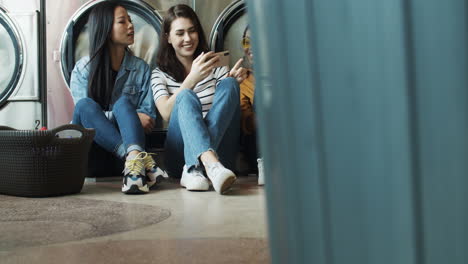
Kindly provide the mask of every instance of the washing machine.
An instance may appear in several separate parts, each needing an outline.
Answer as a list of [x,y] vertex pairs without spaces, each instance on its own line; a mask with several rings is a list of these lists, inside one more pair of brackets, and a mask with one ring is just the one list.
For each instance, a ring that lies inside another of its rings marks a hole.
[[[243,0],[236,0],[227,5],[223,11],[219,15],[213,25],[209,38],[209,44],[211,49],[217,52],[229,50],[230,54],[230,66],[233,67],[237,60],[244,57],[244,52],[242,44],[242,41],[244,33],[248,24],[246,4]],[[250,69],[251,65],[244,65]],[[243,63],[247,63],[245,59]]]
[[43,126],[46,118],[45,113],[45,109],[44,94],[42,90],[43,84],[42,72],[43,66],[41,47],[42,39],[41,12],[43,1],[37,0],[26,0],[22,1],[12,0],[0,0],[0,65],[1,69],[0,74],[0,125],[4,125],[19,129],[38,129]]

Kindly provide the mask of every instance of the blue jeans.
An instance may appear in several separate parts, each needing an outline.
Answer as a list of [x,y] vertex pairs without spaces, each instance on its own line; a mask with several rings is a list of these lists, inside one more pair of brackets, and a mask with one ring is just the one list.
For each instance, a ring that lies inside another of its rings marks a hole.
[[107,151],[113,153],[118,157],[124,159],[127,153],[134,150],[144,151],[145,139],[144,131],[134,105],[130,101],[126,96],[121,96],[115,103],[112,110],[113,116],[112,120],[109,120],[104,113],[100,105],[90,98],[83,98],[76,103],[72,123],[88,128],[94,128],[96,131],[94,141]]
[[171,115],[166,139],[165,148],[167,154],[166,163],[166,167],[167,171],[171,177],[180,177],[184,163],[189,169],[193,166],[199,166],[199,158],[201,154],[209,150],[213,150],[218,156],[222,164],[228,168],[234,168],[236,155],[239,149],[240,127],[240,101],[239,86],[237,82],[234,78],[226,78],[220,82],[216,89],[212,106],[204,119],[202,113],[202,106],[195,92],[187,89],[180,92],[177,96]]

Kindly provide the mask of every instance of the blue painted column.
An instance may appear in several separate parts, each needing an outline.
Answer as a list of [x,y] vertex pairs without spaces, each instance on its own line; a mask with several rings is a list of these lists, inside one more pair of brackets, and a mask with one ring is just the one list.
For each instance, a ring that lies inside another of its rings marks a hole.
[[445,263],[468,263],[468,64],[468,27],[467,14],[468,2],[462,0],[450,1],[412,1],[408,6],[410,10],[412,63],[412,82],[414,89],[413,101],[415,129],[415,141],[418,160],[417,167],[419,178],[418,190],[421,202],[421,219],[420,223],[422,235],[424,263],[430,264]]
[[251,24],[258,94],[257,102],[261,150],[265,160],[269,230],[273,263],[394,264],[468,263],[468,191],[468,144],[467,9],[465,1],[413,0],[409,1],[337,0],[248,0],[247,5]]

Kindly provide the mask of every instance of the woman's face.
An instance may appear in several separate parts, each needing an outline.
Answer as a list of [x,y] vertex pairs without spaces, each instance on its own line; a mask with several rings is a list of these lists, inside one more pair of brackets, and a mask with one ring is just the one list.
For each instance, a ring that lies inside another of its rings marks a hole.
[[248,29],[242,41],[245,57],[246,57],[250,65],[253,65],[253,55],[250,43],[250,35],[251,37],[250,29]]
[[125,8],[118,6],[114,11],[114,17],[113,26],[111,34],[111,40],[112,44],[126,46],[130,45],[134,43],[134,29],[132,21]]
[[193,59],[194,52],[197,48],[199,41],[199,37],[195,27],[191,20],[187,18],[179,17],[174,20],[171,24],[170,31],[168,37],[168,44],[172,45],[178,58],[184,58]]

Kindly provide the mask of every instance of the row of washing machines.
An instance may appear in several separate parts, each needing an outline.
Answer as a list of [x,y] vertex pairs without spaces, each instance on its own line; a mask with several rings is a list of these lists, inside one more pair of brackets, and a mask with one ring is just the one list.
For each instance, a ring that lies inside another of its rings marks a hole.
[[[0,0],[0,124],[19,129],[38,129],[45,126],[52,128],[70,122],[74,107],[69,88],[70,75],[76,61],[87,54],[88,50],[87,19],[93,6],[105,0],[20,0]],[[180,3],[190,5],[199,16],[212,50],[218,51],[229,50],[231,55],[231,64],[243,55],[241,41],[243,32],[247,24],[246,6],[243,0],[121,0],[119,1],[129,12],[135,25],[135,44],[130,47],[136,55],[144,59],[151,67],[155,67],[155,58],[157,53],[163,13],[171,6]]]

